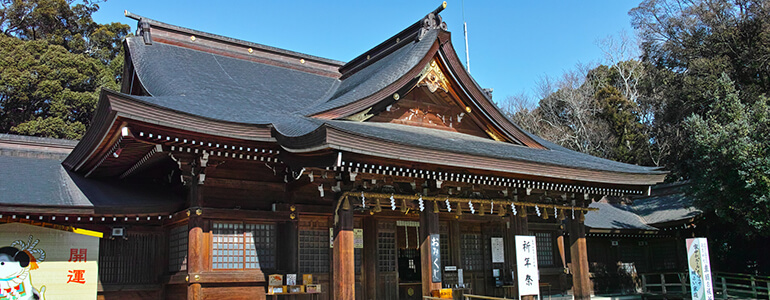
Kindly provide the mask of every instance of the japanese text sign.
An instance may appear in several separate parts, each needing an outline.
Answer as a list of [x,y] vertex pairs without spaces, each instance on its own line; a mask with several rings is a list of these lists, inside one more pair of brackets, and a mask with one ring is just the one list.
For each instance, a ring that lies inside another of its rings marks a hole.
[[99,257],[99,238],[67,231],[18,223],[0,224],[0,261],[4,262],[0,268],[0,299],[36,299],[35,296],[45,300],[68,299],[96,299],[97,294],[98,272],[97,261]]
[[537,257],[536,241],[535,236],[523,236],[515,235],[516,254],[518,283],[519,295],[539,295],[539,275]]
[[432,270],[431,273],[432,282],[436,283],[437,282],[441,282],[442,278],[441,273],[441,268],[440,245],[440,238],[439,234],[430,234],[430,246]]

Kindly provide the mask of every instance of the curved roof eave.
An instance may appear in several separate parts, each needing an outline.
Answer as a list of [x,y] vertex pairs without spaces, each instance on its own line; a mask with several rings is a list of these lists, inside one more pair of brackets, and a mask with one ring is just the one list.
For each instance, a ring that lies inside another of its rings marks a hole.
[[[536,149],[454,133],[425,128],[414,128],[404,125],[384,123],[374,124],[346,121],[329,121],[324,122],[319,128],[302,136],[282,136],[274,130],[275,138],[284,150],[294,153],[305,153],[329,149],[334,149],[391,159],[466,168],[559,179],[621,185],[651,185],[661,181],[667,173],[654,168],[631,165],[610,161],[565,149],[554,150]],[[467,145],[476,145],[481,147],[472,148]],[[433,141],[430,146],[424,141]]]

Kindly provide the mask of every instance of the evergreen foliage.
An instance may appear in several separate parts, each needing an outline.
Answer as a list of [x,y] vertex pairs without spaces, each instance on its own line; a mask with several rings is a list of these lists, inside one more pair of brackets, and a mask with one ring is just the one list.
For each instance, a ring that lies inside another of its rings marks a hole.
[[118,89],[123,62],[122,41],[128,34],[129,26],[121,23],[98,24],[93,21],[90,15],[99,9],[98,2],[85,1],[76,4],[71,0],[0,0],[0,100],[0,132],[9,132],[38,136],[77,139],[81,137],[92,117],[100,88]]

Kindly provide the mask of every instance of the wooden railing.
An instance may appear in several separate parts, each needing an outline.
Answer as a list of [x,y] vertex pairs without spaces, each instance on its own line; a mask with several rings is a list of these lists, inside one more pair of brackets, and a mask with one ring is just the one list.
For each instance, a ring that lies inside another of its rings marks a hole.
[[[731,273],[717,272],[713,272],[713,290],[716,299],[770,299],[770,277]],[[668,298],[690,299],[690,292],[689,275],[686,273],[680,273],[671,272],[667,273],[655,273],[641,274],[643,295],[647,298],[661,297]]]
[[764,276],[758,276],[742,274],[717,272],[715,273],[716,281],[714,282],[715,288],[714,286],[715,293],[719,292],[721,295],[715,297],[723,299],[770,299],[770,277]]

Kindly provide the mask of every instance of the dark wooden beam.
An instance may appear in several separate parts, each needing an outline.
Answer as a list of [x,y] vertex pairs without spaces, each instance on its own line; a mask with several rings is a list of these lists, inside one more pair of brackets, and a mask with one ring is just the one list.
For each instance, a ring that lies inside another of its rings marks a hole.
[[433,212],[433,201],[424,201],[424,209],[420,216],[420,246],[422,289],[422,296],[431,296],[431,291],[441,289],[441,281],[433,282],[432,277],[435,268],[434,260],[438,260],[439,265],[438,269],[439,275],[441,271],[439,256],[435,258],[430,248],[433,248],[431,244],[431,235],[439,235],[439,224],[437,214]]
[[377,246],[377,220],[372,216],[368,216],[363,219],[364,241],[363,255],[364,295],[365,299],[377,299],[377,283],[376,279],[378,259]]

